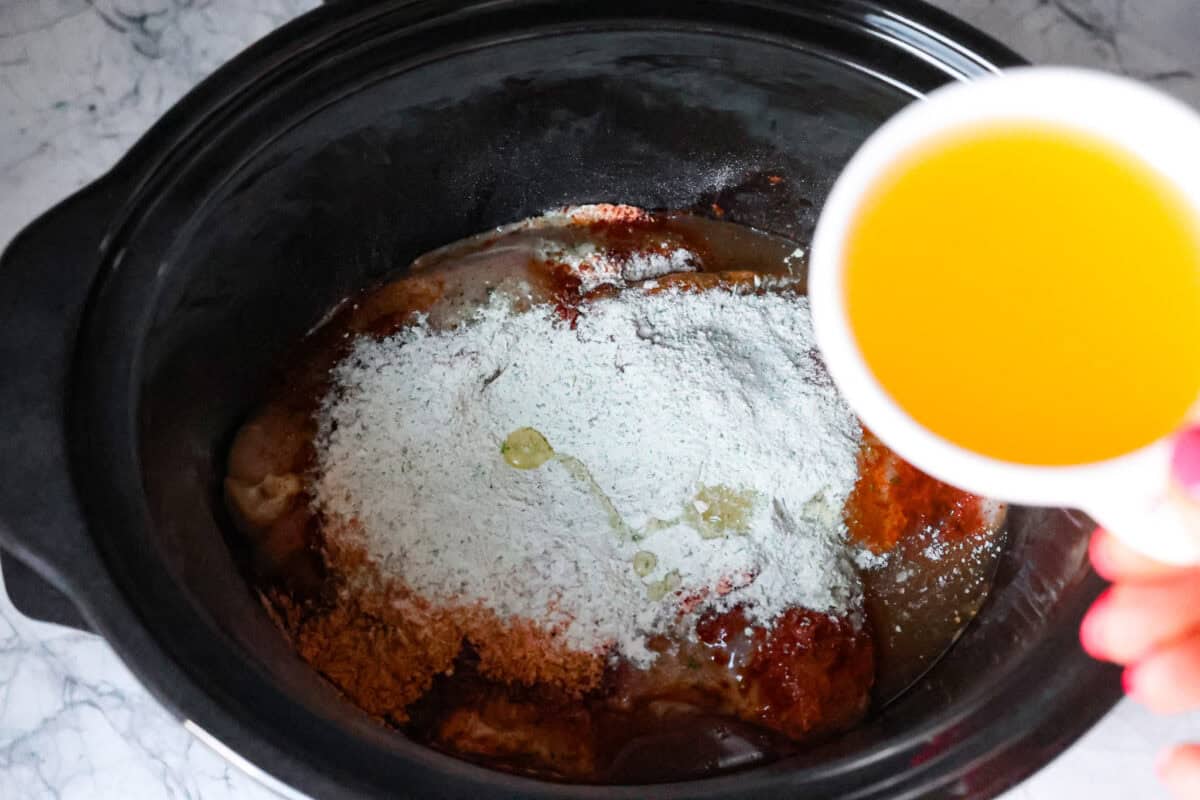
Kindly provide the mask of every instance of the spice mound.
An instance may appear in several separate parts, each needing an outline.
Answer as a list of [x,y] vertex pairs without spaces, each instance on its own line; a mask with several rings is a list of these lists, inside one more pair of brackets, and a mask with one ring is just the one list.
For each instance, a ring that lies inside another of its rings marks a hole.
[[338,541],[361,548],[384,572],[432,603],[484,609],[501,620],[522,619],[571,652],[622,657],[643,668],[655,660],[646,638],[671,632],[683,616],[741,606],[753,622],[767,624],[791,606],[846,613],[856,597],[856,579],[844,551],[840,510],[856,481],[857,424],[814,360],[806,298],[713,291],[697,293],[633,291],[586,305],[572,330],[546,305],[518,312],[502,297],[454,330],[438,333],[419,323],[383,340],[361,339],[333,372],[334,385],[318,415],[315,503]]

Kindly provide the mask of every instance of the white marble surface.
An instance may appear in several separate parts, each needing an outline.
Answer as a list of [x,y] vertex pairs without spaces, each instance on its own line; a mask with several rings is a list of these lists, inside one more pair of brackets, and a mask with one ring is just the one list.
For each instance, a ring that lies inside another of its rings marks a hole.
[[[0,0],[0,247],[36,215],[101,173],[188,88],[247,44],[316,3],[305,0]],[[265,800],[277,796],[254,783],[190,736],[136,682],[103,641],[92,636],[24,619],[0,592],[0,796],[3,800],[172,798]],[[1155,83],[1200,106],[1200,4],[1194,0],[937,0],[936,4],[964,16],[1036,62],[1079,64],[1114,69]],[[1163,796],[1153,779],[1153,754],[1171,742],[1200,739],[1200,715],[1156,719],[1126,701],[1065,755],[1006,796],[1004,800],[1056,800],[1079,797],[1106,800]]]

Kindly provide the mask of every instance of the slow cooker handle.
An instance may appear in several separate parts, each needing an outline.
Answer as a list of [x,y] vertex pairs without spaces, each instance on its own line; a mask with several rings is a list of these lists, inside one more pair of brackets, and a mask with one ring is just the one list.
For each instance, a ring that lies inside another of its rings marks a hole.
[[81,504],[70,474],[67,428],[67,390],[76,333],[92,282],[101,265],[113,208],[119,207],[114,180],[101,179],[59,204],[21,231],[0,257],[0,363],[5,371],[0,386],[0,544],[82,608],[81,595],[101,577],[101,560],[85,524]]

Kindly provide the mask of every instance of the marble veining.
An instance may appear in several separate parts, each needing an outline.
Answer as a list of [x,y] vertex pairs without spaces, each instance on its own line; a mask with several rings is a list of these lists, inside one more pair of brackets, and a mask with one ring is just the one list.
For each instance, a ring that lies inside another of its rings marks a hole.
[[320,4],[314,0],[49,0],[0,0],[0,242],[7,242],[26,222],[108,169],[153,122],[196,83],[249,44],[295,16]]
[[[193,85],[248,44],[318,3],[309,0],[0,0],[0,247],[34,217],[108,169],[150,125]],[[139,685],[102,639],[23,618],[0,591],[0,797],[6,800],[167,798],[264,800],[278,796],[257,784],[196,739]],[[1193,0],[935,0],[935,4],[972,22],[1035,62],[1075,64],[1114,70],[1153,83],[1200,106],[1200,5]],[[1004,798],[1008,800],[1043,800],[1086,796],[1094,800],[1162,796],[1152,777],[1153,752],[1172,741],[1200,740],[1200,718],[1194,715],[1161,720],[1125,702],[1067,754]]]
[[172,798],[268,800],[279,796],[255,783],[191,735],[144,690],[99,637],[24,619],[5,602],[0,609],[0,796],[9,800],[52,798],[60,800],[115,798]]
[[963,18],[1005,43],[1034,63],[1075,65],[1111,70],[1155,85],[1195,105],[1200,106],[1200,48],[1195,47],[1200,30],[1200,6],[1188,0],[932,0],[932,4]]

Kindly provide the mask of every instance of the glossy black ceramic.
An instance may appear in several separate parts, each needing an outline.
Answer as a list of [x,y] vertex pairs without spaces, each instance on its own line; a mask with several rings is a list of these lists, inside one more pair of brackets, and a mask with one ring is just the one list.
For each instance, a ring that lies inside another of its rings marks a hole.
[[569,202],[618,201],[659,208],[723,206],[729,218],[805,241],[836,172],[867,134],[901,106],[946,81],[976,77],[1019,61],[1012,53],[938,11],[916,2],[715,0],[701,2],[497,0],[464,4],[431,2],[340,2],[306,15],[255,45],[187,96],[107,175],[35,222],[15,240],[0,263],[0,535],[8,550],[63,590],[165,706],[277,778],[319,797],[989,797],[1056,755],[1111,706],[1119,693],[1115,673],[1084,658],[1074,637],[1082,611],[1101,585],[1085,564],[1087,520],[1066,511],[1013,511],[1010,547],[985,610],[947,657],[912,691],[854,732],[806,755],[733,775],[656,787],[574,788],[499,774],[425,749],[376,725],[344,702],[291,653],[243,581],[243,555],[222,514],[218,488],[223,452],[237,423],[255,403],[284,352],[338,299],[432,247]]

